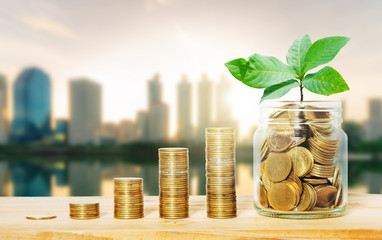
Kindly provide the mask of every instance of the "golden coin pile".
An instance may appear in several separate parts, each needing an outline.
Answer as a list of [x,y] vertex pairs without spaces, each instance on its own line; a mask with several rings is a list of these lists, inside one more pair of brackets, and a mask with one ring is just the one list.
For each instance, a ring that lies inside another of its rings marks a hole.
[[189,218],[189,167],[188,148],[159,148],[159,198],[160,202],[159,209],[159,214],[161,218],[170,219],[174,219]]
[[142,218],[144,215],[143,187],[143,178],[125,177],[121,178],[114,178],[114,217],[118,219],[131,219]]
[[335,162],[335,160],[340,143],[338,135],[332,123],[331,117],[328,110],[310,106],[302,107],[290,104],[279,108],[286,109],[274,112],[269,117],[270,121],[266,136],[261,145],[260,156],[261,161],[259,170],[260,182],[258,188],[259,203],[264,207],[282,211],[289,211],[293,210],[302,211],[307,211],[317,207],[337,207],[342,204],[343,192],[342,185],[340,181],[340,169]]
[[207,214],[208,218],[232,218],[237,216],[235,181],[235,169],[236,165],[235,152],[235,133],[233,128],[206,128],[205,135],[206,143],[206,170]]
[[99,203],[97,202],[71,202],[73,203],[69,203],[70,211],[70,217],[73,219],[81,220],[85,220],[99,218]]

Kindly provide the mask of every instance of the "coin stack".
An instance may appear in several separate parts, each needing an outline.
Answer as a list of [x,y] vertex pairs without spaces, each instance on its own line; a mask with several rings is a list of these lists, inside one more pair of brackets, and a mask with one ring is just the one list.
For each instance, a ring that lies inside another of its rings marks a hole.
[[207,212],[207,216],[210,218],[232,218],[237,216],[235,181],[235,167],[236,163],[235,154],[235,133],[233,128],[206,128],[205,132],[206,146],[206,172]]
[[69,203],[70,211],[70,217],[73,219],[81,220],[85,220],[99,218],[99,203],[97,202],[71,202],[73,203]]
[[280,107],[285,110],[275,111],[269,116],[270,122],[265,138],[261,145],[259,176],[261,181],[258,186],[259,203],[264,207],[282,211],[289,211],[293,210],[302,211],[307,211],[317,207],[339,207],[342,203],[342,185],[340,182],[340,169],[335,162],[336,157],[340,143],[338,135],[334,127],[331,123],[331,117],[328,110],[310,106],[303,107],[292,104]]
[[114,217],[118,219],[132,219],[141,218],[144,216],[143,187],[143,178],[125,177],[121,178],[114,178]]
[[159,196],[160,202],[159,209],[161,218],[170,219],[174,219],[189,218],[189,173],[188,171],[189,167],[188,148],[159,148]]

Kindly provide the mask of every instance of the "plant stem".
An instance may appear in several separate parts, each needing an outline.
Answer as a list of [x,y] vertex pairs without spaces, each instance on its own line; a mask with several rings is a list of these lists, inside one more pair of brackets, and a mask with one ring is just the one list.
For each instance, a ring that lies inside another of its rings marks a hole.
[[300,85],[300,101],[303,102],[303,88],[304,88],[302,84],[302,78],[299,78],[300,82],[299,87]]

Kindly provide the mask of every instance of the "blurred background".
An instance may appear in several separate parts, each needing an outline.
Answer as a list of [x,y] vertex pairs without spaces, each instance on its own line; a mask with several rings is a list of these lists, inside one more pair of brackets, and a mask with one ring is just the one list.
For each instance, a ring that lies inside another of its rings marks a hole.
[[[235,126],[237,133],[237,193],[252,194],[252,136],[258,125],[259,110],[258,105],[263,91],[249,88],[232,77],[224,67],[224,63],[238,57],[246,58],[254,53],[274,56],[284,61],[288,49],[294,40],[306,34],[310,35],[313,41],[329,36],[341,35],[353,38],[329,65],[338,70],[350,86],[350,91],[328,97],[305,93],[306,100],[341,100],[343,105],[343,127],[349,137],[349,192],[382,193],[382,96],[381,92],[382,32],[382,1],[329,0],[271,1],[240,0],[236,1],[220,0],[202,1],[172,0],[110,1],[17,0],[11,1],[0,0],[0,196],[61,196],[112,195],[112,178],[124,176],[143,176],[146,195],[158,195],[157,147],[182,146],[190,148],[190,178],[191,194],[205,194],[204,147],[204,128],[212,126]],[[285,96],[282,100],[299,100],[297,89]]]

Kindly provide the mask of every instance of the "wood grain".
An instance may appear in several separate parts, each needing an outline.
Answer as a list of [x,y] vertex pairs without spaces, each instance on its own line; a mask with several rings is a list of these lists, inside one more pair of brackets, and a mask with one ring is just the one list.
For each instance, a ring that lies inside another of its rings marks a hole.
[[[279,219],[261,216],[256,212],[253,206],[252,196],[238,196],[238,217],[234,219],[210,219],[206,217],[205,196],[190,196],[190,218],[182,220],[166,220],[158,218],[158,197],[153,196],[145,197],[145,218],[134,220],[118,220],[113,218],[113,197],[35,197],[31,198],[17,197],[0,197],[0,239],[110,239],[245,239],[249,238],[258,239],[382,239],[382,195],[360,195],[349,194],[349,208],[342,217],[312,220],[291,220]],[[74,220],[69,218],[69,209],[68,202],[77,200],[85,200],[100,201],[101,218],[92,220]],[[25,219],[25,215],[34,213],[50,213],[58,215],[56,219],[38,221]]]

